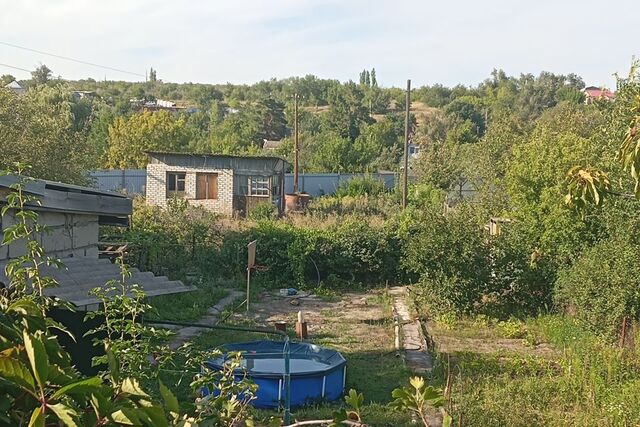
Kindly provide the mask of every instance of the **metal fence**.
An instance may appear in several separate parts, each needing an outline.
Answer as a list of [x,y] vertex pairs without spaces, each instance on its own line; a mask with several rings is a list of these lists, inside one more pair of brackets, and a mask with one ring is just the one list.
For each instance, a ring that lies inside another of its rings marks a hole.
[[112,191],[125,192],[132,195],[137,194],[145,194],[146,190],[146,169],[125,169],[123,170],[98,170],[88,173],[94,180],[93,186],[101,190]]
[[[392,172],[380,172],[382,173],[360,174],[322,173],[312,174],[299,174],[299,186],[301,191],[308,193],[315,197],[323,195],[330,195],[335,193],[337,188],[356,177],[370,176],[382,181],[388,189],[392,189],[396,184],[396,174]],[[89,173],[94,180],[94,187],[102,190],[113,191],[124,191],[128,194],[145,194],[146,184],[146,170],[142,169],[128,169],[124,170],[97,170]],[[285,174],[285,191],[289,193],[293,192],[293,174]]]

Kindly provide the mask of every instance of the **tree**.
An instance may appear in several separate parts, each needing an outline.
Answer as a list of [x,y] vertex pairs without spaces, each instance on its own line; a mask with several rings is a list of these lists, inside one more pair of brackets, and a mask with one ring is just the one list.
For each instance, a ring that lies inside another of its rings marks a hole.
[[2,152],[0,159],[0,169],[9,168],[15,161],[32,165],[30,172],[32,177],[71,183],[82,184],[86,182],[85,172],[91,165],[91,157],[82,132],[74,128],[73,103],[71,94],[59,86],[54,87],[41,86],[31,89],[25,96],[16,96],[10,91],[0,91],[0,133],[0,145]]
[[155,70],[151,67],[149,71],[149,82],[155,83],[157,80],[157,71]]
[[52,74],[52,70],[48,68],[45,64],[42,64],[34,70],[31,74],[32,76],[32,80],[35,85],[42,85],[47,83],[50,79]]
[[3,87],[8,84],[16,80],[14,76],[10,74],[5,74],[1,76],[0,77],[0,87]]
[[371,87],[378,87],[378,83],[377,81],[375,68],[372,68],[371,73]]
[[596,164],[604,158],[608,147],[603,146],[599,131],[604,122],[602,114],[596,110],[583,105],[575,105],[563,103],[544,113],[533,130],[523,144],[513,147],[513,158],[509,163],[506,172],[505,183],[511,206],[510,216],[528,230],[532,248],[537,247],[541,252],[564,261],[570,260],[577,250],[589,241],[594,230],[598,225],[597,217],[593,216],[586,221],[579,221],[575,213],[563,205],[563,196],[566,190],[565,178],[567,170],[577,164]]
[[351,81],[338,88],[332,90],[330,100],[330,107],[329,111],[324,117],[324,127],[326,131],[334,132],[344,138],[349,138],[353,141],[359,135],[360,129],[360,125],[364,123],[370,123],[372,120],[363,104],[364,93],[360,87]]
[[182,151],[187,147],[191,136],[186,126],[184,117],[175,117],[165,111],[158,112],[146,112],[135,114],[128,118],[118,117],[109,128],[109,148],[106,167],[121,169],[132,168],[145,168],[148,160],[145,151]]

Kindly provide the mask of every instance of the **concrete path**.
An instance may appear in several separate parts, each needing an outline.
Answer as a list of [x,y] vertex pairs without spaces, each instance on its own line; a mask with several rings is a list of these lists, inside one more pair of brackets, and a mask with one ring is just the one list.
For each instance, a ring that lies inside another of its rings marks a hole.
[[[233,290],[229,294],[208,310],[208,314],[194,323],[210,325],[214,325],[217,323],[220,313],[228,306],[232,304],[237,300],[244,297],[245,293],[239,291]],[[192,339],[202,332],[204,328],[192,327],[180,327],[175,330],[176,334],[172,339],[169,345],[172,349],[176,349],[186,342]]]
[[426,341],[422,333],[420,321],[411,317],[406,301],[407,291],[407,287],[394,287],[389,292],[393,298],[394,311],[399,318],[401,325],[401,348],[404,350],[406,363],[410,369],[417,373],[427,373],[431,371],[433,367],[433,363],[430,355],[427,350]]

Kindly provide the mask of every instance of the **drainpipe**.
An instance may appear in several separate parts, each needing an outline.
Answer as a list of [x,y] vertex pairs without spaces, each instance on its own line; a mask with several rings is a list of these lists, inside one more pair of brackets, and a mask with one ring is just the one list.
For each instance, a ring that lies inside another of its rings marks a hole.
[[207,329],[254,332],[280,336],[284,339],[283,354],[285,367],[284,378],[285,397],[284,420],[284,424],[290,424],[291,420],[290,403],[290,353],[290,341],[289,337],[284,331],[262,328],[249,328],[215,325],[211,325],[163,320],[143,320],[143,323],[165,325],[169,325],[189,327],[197,327]]

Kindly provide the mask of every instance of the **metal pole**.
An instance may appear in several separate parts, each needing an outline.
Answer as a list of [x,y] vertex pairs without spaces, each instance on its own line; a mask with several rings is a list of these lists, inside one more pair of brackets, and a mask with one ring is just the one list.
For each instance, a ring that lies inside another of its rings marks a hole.
[[299,191],[298,183],[299,167],[299,135],[298,124],[298,95],[296,92],[294,95],[294,186],[293,191],[296,195]]
[[405,133],[404,149],[403,162],[403,177],[402,200],[402,209],[406,208],[407,204],[408,188],[408,161],[409,139],[409,132],[410,110],[410,102],[411,80],[407,80],[406,99]]
[[246,310],[247,314],[249,313],[250,297],[250,280],[251,268],[249,267],[247,267],[247,280],[246,299]]
[[284,420],[285,426],[291,422],[290,403],[290,354],[289,337],[285,336],[284,346],[283,350],[284,354],[285,368],[284,380],[285,394],[285,401]]

